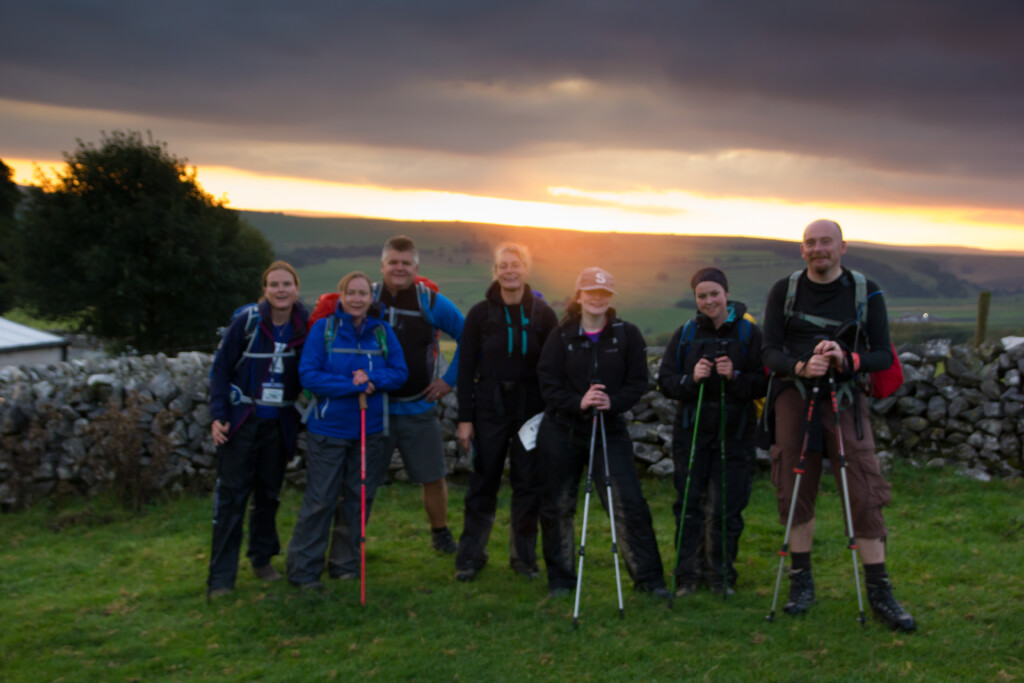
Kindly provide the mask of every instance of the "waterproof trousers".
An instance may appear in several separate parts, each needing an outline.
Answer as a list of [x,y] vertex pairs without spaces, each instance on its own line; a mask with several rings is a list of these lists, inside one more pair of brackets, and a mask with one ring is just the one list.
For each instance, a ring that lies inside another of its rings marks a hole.
[[278,420],[250,416],[217,452],[217,479],[215,492],[211,557],[207,584],[210,590],[235,587],[246,506],[252,493],[252,500],[249,516],[249,534],[247,556],[254,567],[268,565],[272,557],[280,553],[280,546],[276,525],[276,516],[286,463],[286,450]]
[[[337,497],[328,555],[328,573],[333,578],[359,572],[360,494],[361,479],[359,445],[357,441],[354,461],[345,464],[342,484]],[[368,527],[376,490],[385,482],[390,455],[384,452],[385,440],[381,434],[367,435],[366,460],[366,523]]]
[[[353,572],[359,572],[360,496],[361,479],[360,458],[360,440],[331,437],[307,432],[307,480],[305,492],[287,554],[287,578],[292,584],[300,585],[318,580],[323,572],[332,523],[337,506],[343,510],[348,532],[337,539],[345,567]],[[382,436],[378,433],[366,437],[367,464],[382,457]],[[376,488],[367,477],[367,513]]]
[[[685,520],[676,579],[678,585],[706,584],[716,590],[722,586],[722,456],[718,435],[700,433],[691,471],[687,472],[693,435],[692,429],[675,429],[673,437],[674,483],[678,494],[673,506],[677,540],[684,494],[688,485]],[[744,528],[743,512],[750,499],[754,469],[754,452],[752,439],[726,435],[725,467],[726,579],[730,587],[735,585],[737,577],[735,566],[739,539]]]
[[[543,552],[548,575],[549,589],[576,587],[575,519],[580,482],[590,454],[591,421],[578,419],[564,420],[546,414],[540,426],[537,443],[542,485],[540,514]],[[605,418],[607,445],[618,549],[636,589],[647,590],[665,586],[664,574],[648,504],[642,493],[633,455],[632,443],[621,419]],[[593,486],[604,508],[608,509],[600,429],[598,429],[592,470]],[[587,547],[611,547],[609,539],[588,539]]]
[[465,501],[464,526],[459,542],[455,565],[457,570],[473,569],[480,570],[486,565],[488,557],[486,547],[494,524],[498,494],[507,454],[510,460],[511,510],[509,552],[510,567],[516,572],[529,574],[538,572],[536,548],[541,487],[536,452],[526,452],[518,436],[518,431],[526,418],[515,414],[494,412],[481,407],[477,409],[474,421],[475,445],[473,468]]

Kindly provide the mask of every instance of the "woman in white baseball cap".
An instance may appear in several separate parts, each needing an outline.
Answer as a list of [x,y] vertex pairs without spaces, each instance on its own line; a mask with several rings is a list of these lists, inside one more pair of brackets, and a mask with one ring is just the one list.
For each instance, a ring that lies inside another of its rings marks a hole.
[[621,415],[638,401],[647,388],[648,379],[645,342],[637,326],[619,319],[610,303],[616,293],[613,275],[598,267],[589,267],[580,272],[564,319],[549,336],[543,348],[537,370],[546,410],[538,432],[537,445],[542,480],[541,521],[544,554],[551,596],[566,594],[576,586],[574,528],[579,482],[590,455],[591,437],[595,433],[595,452],[591,475],[602,504],[607,508],[604,458],[601,438],[605,438],[613,498],[616,535],[623,560],[637,590],[650,592],[661,598],[671,598],[665,586],[663,569],[648,505],[643,495],[635,466],[632,443]]

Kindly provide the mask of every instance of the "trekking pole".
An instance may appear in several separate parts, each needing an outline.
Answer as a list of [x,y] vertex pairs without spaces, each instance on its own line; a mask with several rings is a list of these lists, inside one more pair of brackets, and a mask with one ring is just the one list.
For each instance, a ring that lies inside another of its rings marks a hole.
[[365,393],[359,393],[360,417],[360,450],[361,456],[360,460],[361,480],[360,538],[360,570],[361,592],[361,605],[366,606],[366,421],[367,401]]
[[794,469],[796,476],[785,531],[782,547],[779,553],[780,557],[778,571],[770,614],[765,618],[769,622],[774,622],[777,603],[785,560],[788,555],[788,550],[791,531],[800,484],[806,461],[806,454],[812,417],[819,390],[820,377],[815,380],[812,389],[812,394],[808,404],[800,455],[798,463]]
[[835,428],[839,457],[839,462],[842,486],[843,502],[848,538],[848,547],[851,551],[854,580],[857,594],[859,613],[858,620],[863,628],[866,622],[858,568],[857,553],[852,520],[846,466],[844,442],[841,430],[836,387],[834,372],[830,370],[828,378],[832,407],[835,420]]
[[621,578],[619,563],[619,554],[617,543],[612,487],[610,479],[610,468],[607,447],[607,440],[603,415],[603,411],[598,411],[602,441],[606,487],[606,492],[611,530],[612,544],[611,548],[613,553],[617,586],[619,615],[624,619],[624,611]]
[[690,488],[692,484],[692,467],[697,439],[697,434],[700,418],[704,388],[705,384],[701,382],[699,386],[697,406],[693,429],[693,434],[687,470],[687,476],[684,488],[683,498],[676,543],[677,551],[677,561],[674,569],[668,605],[671,610],[675,595],[678,572],[682,557],[682,540],[686,514],[686,509]]
[[725,403],[725,381],[720,379],[720,443],[721,465],[721,511],[720,522],[722,542],[722,591],[723,601],[727,600],[728,592],[727,570],[728,562],[726,527],[726,456],[725,433],[726,418]]
[[592,421],[592,429],[586,481],[584,514],[579,554],[579,561],[573,618],[573,627],[578,629],[578,618],[581,592],[588,518],[590,497],[592,490],[592,474],[598,418],[596,409]]

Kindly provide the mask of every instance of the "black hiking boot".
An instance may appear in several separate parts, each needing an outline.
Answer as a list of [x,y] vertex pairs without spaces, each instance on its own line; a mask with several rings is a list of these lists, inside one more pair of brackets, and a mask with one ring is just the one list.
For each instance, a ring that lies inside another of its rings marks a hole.
[[790,570],[789,574],[791,582],[788,602],[783,606],[783,610],[790,615],[797,615],[806,613],[815,601],[815,594],[813,577],[809,568],[799,570]]
[[914,631],[916,627],[913,617],[903,608],[893,596],[891,582],[887,579],[881,579],[879,582],[867,585],[868,598],[872,611],[877,617],[888,625],[890,629],[906,632]]
[[438,531],[432,531],[431,545],[433,549],[446,554],[455,554],[457,551],[457,546],[449,529],[446,527]]

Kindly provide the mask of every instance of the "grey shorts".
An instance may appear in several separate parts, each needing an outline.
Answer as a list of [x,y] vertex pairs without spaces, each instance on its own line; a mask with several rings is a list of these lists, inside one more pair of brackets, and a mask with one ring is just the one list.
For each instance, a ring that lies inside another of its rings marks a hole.
[[417,414],[409,415],[390,415],[389,435],[384,449],[389,459],[395,448],[398,448],[410,481],[414,483],[430,483],[444,478],[448,472],[444,456],[444,447],[440,421],[434,409]]

